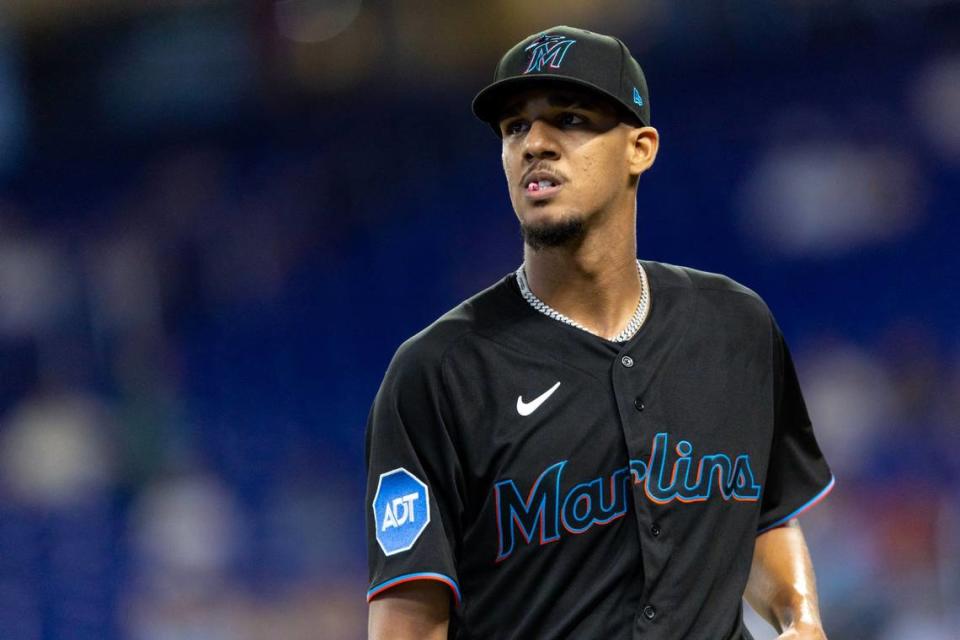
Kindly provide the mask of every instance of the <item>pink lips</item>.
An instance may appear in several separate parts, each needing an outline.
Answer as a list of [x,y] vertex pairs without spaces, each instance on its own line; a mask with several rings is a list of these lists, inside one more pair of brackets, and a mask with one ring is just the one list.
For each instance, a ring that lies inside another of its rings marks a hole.
[[544,200],[552,197],[558,193],[566,181],[563,175],[553,170],[550,166],[542,165],[532,167],[525,174],[521,180],[521,184],[524,190],[526,198],[530,200]]
[[536,200],[545,199],[554,195],[562,188],[562,184],[558,185],[542,186],[537,181],[532,181],[527,184],[525,191],[525,194],[528,198]]

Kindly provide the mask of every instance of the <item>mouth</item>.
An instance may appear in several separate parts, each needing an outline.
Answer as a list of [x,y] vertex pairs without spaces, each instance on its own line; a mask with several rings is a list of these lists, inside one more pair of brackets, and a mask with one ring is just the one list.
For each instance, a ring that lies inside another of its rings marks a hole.
[[542,200],[553,196],[562,189],[563,183],[561,178],[552,172],[542,170],[530,172],[523,180],[523,184],[525,195],[528,199],[535,200]]

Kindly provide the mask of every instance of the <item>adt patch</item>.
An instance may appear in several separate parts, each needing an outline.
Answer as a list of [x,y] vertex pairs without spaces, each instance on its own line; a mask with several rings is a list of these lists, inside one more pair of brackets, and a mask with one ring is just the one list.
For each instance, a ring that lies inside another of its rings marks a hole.
[[380,475],[377,490],[372,504],[376,529],[376,538],[385,555],[389,556],[410,549],[430,522],[429,494],[427,486],[416,477],[404,468],[398,468]]

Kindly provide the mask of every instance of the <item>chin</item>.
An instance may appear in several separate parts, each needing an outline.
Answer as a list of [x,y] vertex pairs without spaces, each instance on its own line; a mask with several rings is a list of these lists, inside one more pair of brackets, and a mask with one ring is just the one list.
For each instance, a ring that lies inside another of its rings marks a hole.
[[527,216],[521,220],[521,234],[525,243],[535,250],[539,250],[543,248],[566,246],[579,243],[586,234],[586,223],[582,216],[567,214],[553,216]]

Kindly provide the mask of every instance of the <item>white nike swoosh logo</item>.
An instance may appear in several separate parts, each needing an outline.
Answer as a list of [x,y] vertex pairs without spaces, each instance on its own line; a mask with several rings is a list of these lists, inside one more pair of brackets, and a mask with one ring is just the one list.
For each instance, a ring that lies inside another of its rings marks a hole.
[[522,396],[518,396],[516,408],[518,413],[522,416],[527,416],[531,414],[535,411],[554,393],[561,383],[559,381],[548,390],[529,403],[525,403],[522,398]]

